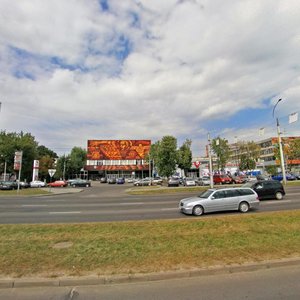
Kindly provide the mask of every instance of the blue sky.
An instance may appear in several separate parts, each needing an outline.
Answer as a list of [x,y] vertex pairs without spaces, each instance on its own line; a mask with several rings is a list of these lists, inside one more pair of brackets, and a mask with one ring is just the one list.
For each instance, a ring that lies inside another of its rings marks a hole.
[[[38,142],[61,154],[68,152],[75,146],[86,147],[87,139],[150,139],[154,142],[167,134],[177,137],[179,146],[187,137],[192,140],[193,154],[197,156],[204,154],[208,131],[214,137],[219,136],[233,142],[236,138],[240,140],[257,140],[276,135],[275,121],[272,116],[272,109],[279,98],[283,99],[275,109],[286,135],[300,135],[300,122],[288,124],[288,114],[300,111],[300,4],[298,0],[265,0],[226,1],[216,0],[150,0],[102,0],[96,1],[74,0],[70,1],[50,0],[41,1],[31,0],[16,1],[2,0],[0,4],[2,15],[0,22],[0,84],[2,108],[0,114],[0,130],[32,132]],[[258,130],[265,127],[265,136],[258,136]]]

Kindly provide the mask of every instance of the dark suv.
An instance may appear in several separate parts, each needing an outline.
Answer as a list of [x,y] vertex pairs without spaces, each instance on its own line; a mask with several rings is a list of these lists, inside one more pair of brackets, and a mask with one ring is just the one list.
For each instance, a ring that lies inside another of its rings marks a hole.
[[274,180],[261,180],[253,182],[249,182],[243,185],[243,186],[252,188],[258,195],[259,199],[274,199],[281,200],[285,194],[285,191],[283,186],[280,181]]

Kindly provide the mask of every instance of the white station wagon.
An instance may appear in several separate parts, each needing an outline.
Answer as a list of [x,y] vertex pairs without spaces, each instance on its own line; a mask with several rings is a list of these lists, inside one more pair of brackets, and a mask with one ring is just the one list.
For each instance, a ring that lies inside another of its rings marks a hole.
[[243,213],[249,212],[249,209],[254,209],[259,207],[259,201],[257,193],[253,189],[241,187],[242,188],[231,188],[213,189],[209,189],[205,191],[198,196],[182,199],[179,204],[179,208],[182,213],[188,214],[192,214],[196,216],[200,216],[205,213],[220,211],[227,211],[238,210]]

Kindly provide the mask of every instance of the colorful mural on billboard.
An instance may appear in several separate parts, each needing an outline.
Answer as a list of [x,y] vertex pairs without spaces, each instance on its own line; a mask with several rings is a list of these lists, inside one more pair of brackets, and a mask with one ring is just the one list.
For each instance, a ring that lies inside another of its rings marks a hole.
[[151,142],[150,140],[88,140],[87,151],[88,149],[87,160],[130,160],[144,159],[146,155],[150,150]]

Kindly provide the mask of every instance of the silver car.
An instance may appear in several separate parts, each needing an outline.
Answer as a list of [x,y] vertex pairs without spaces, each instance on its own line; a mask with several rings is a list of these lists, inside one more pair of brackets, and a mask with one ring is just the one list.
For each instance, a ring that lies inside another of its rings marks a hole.
[[241,187],[242,188],[231,188],[213,189],[209,189],[205,191],[198,196],[182,199],[179,204],[179,208],[182,213],[188,214],[192,214],[196,216],[199,216],[205,213],[220,211],[225,211],[238,210],[243,213],[247,213],[250,209],[259,207],[259,201],[257,193],[253,189]]

